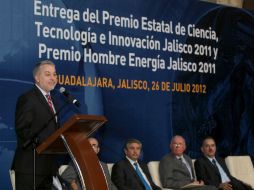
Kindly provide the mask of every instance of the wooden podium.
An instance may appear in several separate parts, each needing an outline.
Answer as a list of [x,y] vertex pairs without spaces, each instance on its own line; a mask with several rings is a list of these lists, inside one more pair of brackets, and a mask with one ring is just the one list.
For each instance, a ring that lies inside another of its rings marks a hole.
[[68,153],[71,157],[77,169],[80,179],[82,188],[88,190],[108,190],[108,188],[104,173],[97,156],[87,139],[90,135],[104,124],[107,120],[104,116],[84,115],[74,115],[60,128],[53,134],[47,138],[44,142],[39,145],[36,149],[39,154],[57,154]]

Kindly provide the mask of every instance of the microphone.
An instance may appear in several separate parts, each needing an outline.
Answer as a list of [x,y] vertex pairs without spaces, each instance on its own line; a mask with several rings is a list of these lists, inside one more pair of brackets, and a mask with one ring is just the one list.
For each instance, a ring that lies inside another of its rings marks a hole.
[[61,87],[59,90],[61,94],[62,94],[66,97],[68,98],[68,102],[65,103],[61,108],[57,110],[55,114],[53,115],[52,116],[47,122],[35,131],[29,139],[24,142],[22,146],[23,148],[27,148],[31,143],[35,143],[36,145],[36,139],[41,132],[46,128],[48,127],[49,123],[53,121],[54,119],[55,121],[55,117],[58,116],[58,115],[63,109],[67,104],[68,103],[70,102],[76,106],[79,107],[80,104],[77,99],[73,98],[65,89],[64,87]]
[[60,87],[59,92],[60,90],[60,93],[64,95],[64,96],[68,98],[68,101],[75,105],[75,106],[79,107],[80,105],[79,101],[72,96],[71,95],[69,92],[68,93],[64,87]]

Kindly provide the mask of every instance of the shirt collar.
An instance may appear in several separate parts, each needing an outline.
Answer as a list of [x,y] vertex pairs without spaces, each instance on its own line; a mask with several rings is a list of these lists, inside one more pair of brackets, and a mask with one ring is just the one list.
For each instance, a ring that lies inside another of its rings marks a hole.
[[183,159],[183,155],[179,156],[176,156],[177,159]]
[[209,160],[210,161],[212,162],[213,159],[217,161],[215,157],[210,157],[206,156]]
[[126,159],[132,164],[130,165],[134,165],[134,163],[138,163],[138,161],[134,161],[127,156],[126,155]]
[[49,95],[50,95],[50,92],[48,93],[41,88],[36,84],[35,83],[36,86],[41,92],[44,96]]

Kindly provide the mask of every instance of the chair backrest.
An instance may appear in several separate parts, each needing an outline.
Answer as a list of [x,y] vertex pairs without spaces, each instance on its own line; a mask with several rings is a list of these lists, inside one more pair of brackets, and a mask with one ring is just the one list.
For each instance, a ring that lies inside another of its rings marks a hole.
[[147,165],[150,173],[153,180],[153,181],[157,186],[162,187],[161,180],[160,182],[159,169],[159,161],[149,161]]
[[110,176],[112,172],[112,168],[114,164],[115,163],[107,163],[107,166],[110,174]]
[[227,166],[231,175],[247,184],[251,185],[251,186],[254,190],[254,170],[252,162],[250,158],[250,156],[228,156],[225,160]]
[[10,180],[11,180],[12,188],[14,190],[16,189],[15,184],[15,171],[13,170],[9,170]]

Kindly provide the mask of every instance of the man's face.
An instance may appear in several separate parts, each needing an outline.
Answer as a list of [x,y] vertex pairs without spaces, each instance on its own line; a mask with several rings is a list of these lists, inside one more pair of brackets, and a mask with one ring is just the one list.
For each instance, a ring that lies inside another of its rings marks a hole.
[[139,159],[141,152],[141,145],[137,143],[131,143],[129,144],[128,144],[126,149],[124,150],[127,157],[134,161],[137,161]]
[[184,152],[186,148],[185,141],[182,137],[178,136],[177,136],[173,138],[171,144],[170,143],[171,153],[177,156],[179,156],[183,155]]
[[99,145],[98,141],[94,138],[89,138],[88,140],[93,149],[96,154],[98,154],[100,149],[99,146]]
[[35,81],[38,86],[42,89],[48,93],[49,92],[54,89],[55,86],[57,82],[57,77],[55,67],[52,65],[45,64],[40,66],[38,71],[35,76]]
[[201,150],[205,156],[212,157],[214,157],[216,152],[216,145],[214,140],[212,139],[206,139],[203,143],[202,148],[201,146]]

